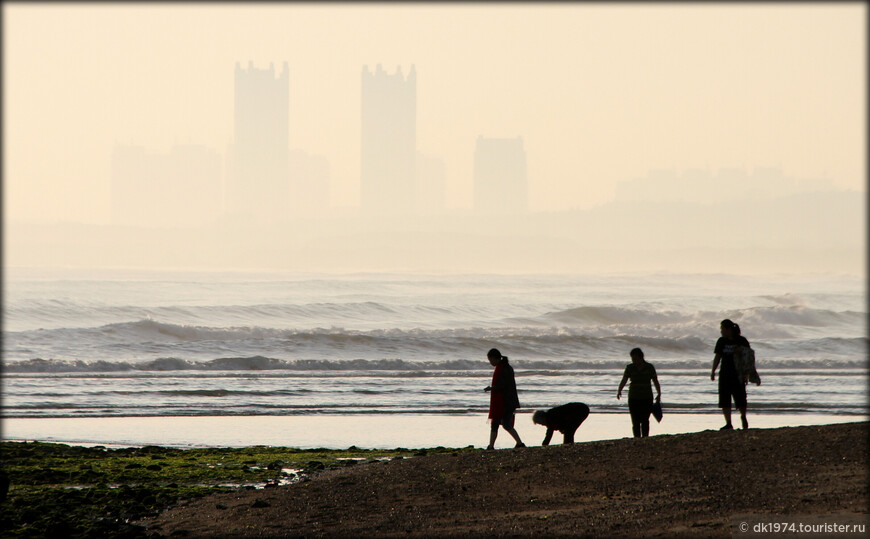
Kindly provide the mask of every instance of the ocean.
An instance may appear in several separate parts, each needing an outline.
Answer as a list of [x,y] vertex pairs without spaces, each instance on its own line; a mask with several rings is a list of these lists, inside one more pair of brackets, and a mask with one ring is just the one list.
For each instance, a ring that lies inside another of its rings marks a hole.
[[665,414],[718,414],[716,384],[709,377],[721,319],[735,320],[755,350],[761,386],[748,386],[750,414],[826,416],[865,419],[868,412],[868,356],[866,284],[860,277],[839,275],[612,274],[600,275],[476,275],[366,274],[318,275],[241,272],[30,270],[12,268],[4,274],[2,419],[283,417],[424,416],[486,417],[490,397],[483,390],[493,374],[485,353],[496,346],[514,367],[523,413],[572,401],[586,402],[594,414],[626,414],[626,400],[616,400],[616,390],[632,349],[639,346],[658,371]]

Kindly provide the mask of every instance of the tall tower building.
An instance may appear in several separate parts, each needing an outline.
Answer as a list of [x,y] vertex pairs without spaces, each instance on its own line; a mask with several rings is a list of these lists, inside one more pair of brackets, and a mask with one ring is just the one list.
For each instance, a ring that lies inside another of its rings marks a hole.
[[379,63],[374,74],[365,65],[362,72],[361,99],[361,209],[363,213],[380,215],[410,213],[415,209],[416,189],[416,72],[413,64],[406,79],[403,75],[400,66],[394,75],[386,74]]
[[528,192],[526,164],[526,157],[522,137],[510,138],[485,138],[479,135],[476,142],[474,158],[474,207],[476,212],[490,214],[515,213],[524,213],[528,211]]
[[246,70],[237,62],[235,66],[234,107],[234,139],[229,153],[228,174],[226,194],[226,210],[231,214],[251,219],[257,222],[273,222],[285,217],[289,195],[289,67],[285,60],[282,72],[277,77],[272,63],[268,69],[256,69],[250,61]]

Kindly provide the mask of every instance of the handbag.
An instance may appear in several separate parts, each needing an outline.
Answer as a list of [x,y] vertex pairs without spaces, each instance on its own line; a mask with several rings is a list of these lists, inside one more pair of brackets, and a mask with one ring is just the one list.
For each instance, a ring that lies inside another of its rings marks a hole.
[[657,422],[661,422],[663,415],[660,399],[657,399],[652,406],[652,414],[655,418]]

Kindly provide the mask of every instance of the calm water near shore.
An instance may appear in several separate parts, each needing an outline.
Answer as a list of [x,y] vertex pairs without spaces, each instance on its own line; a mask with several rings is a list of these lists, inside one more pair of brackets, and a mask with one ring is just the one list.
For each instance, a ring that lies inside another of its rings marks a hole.
[[[20,441],[39,440],[81,445],[135,446],[156,445],[184,448],[197,447],[243,447],[259,445],[311,448],[344,449],[354,446],[364,449],[416,448],[486,446],[489,433],[486,416],[450,415],[382,415],[357,414],[352,416],[316,416],[182,417],[7,419],[3,425],[3,439]],[[626,413],[591,414],[577,432],[575,442],[582,442],[631,437],[630,417]],[[749,410],[750,430],[782,427],[866,421],[870,416],[837,416],[814,414],[754,414]],[[721,414],[674,414],[665,416],[661,423],[651,422],[651,436],[717,429],[724,424]],[[541,445],[546,429],[532,423],[531,413],[517,413],[516,428],[527,446]],[[501,432],[495,448],[513,448],[513,441],[507,433]],[[562,437],[557,432],[551,443],[560,445]],[[734,435],[743,434],[738,428]]]

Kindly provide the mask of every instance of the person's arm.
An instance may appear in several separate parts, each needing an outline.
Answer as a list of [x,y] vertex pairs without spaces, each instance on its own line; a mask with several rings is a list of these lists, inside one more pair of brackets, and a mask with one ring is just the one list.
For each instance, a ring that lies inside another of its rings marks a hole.
[[554,429],[548,427],[547,430],[545,437],[542,443],[542,446],[548,446],[550,442],[554,432]]
[[652,380],[654,384],[657,394],[656,400],[660,400],[661,394],[661,390],[659,382],[657,378],[657,375],[654,370]]
[[621,393],[629,377],[628,376],[626,372],[623,377],[619,385],[617,395],[617,399],[621,399]]
[[722,354],[718,352],[717,352],[714,357],[714,361],[711,374],[711,380],[715,381],[716,371],[720,363],[722,358]]
[[[504,373],[499,370],[498,375],[492,385],[487,386],[484,391],[488,392],[493,391],[498,391],[501,389],[502,381],[504,377]],[[500,367],[496,367],[497,372]]]

